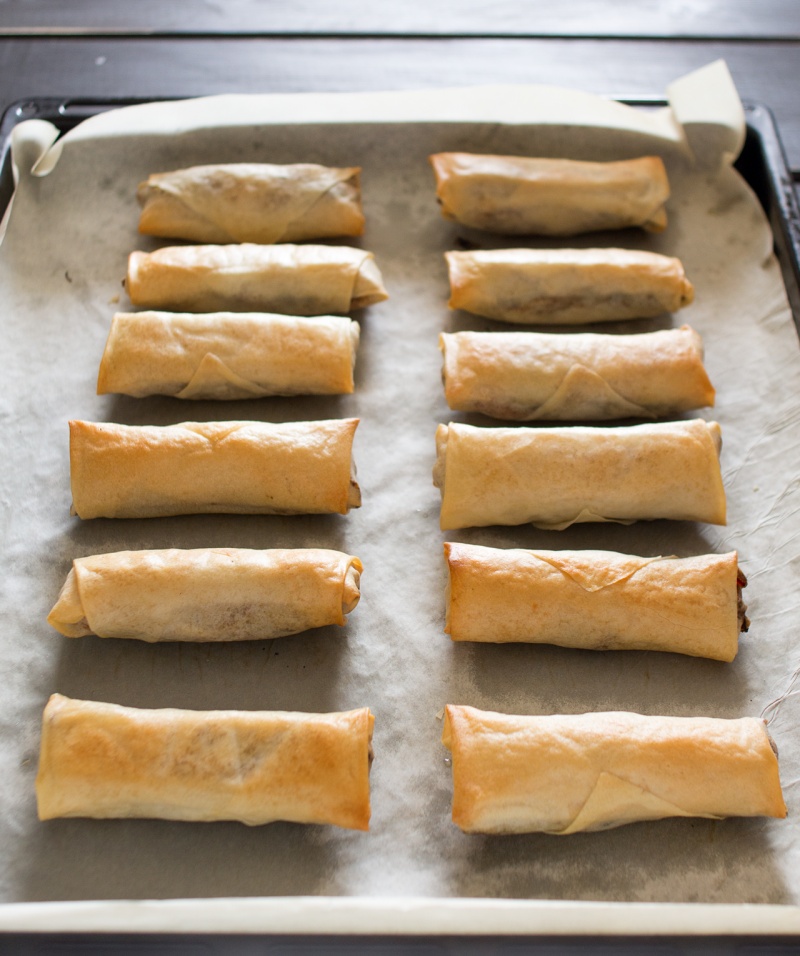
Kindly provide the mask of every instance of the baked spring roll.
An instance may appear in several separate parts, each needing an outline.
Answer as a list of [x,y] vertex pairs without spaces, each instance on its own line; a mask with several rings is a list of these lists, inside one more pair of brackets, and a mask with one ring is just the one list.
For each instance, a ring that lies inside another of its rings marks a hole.
[[530,332],[477,332],[441,333],[439,342],[443,355],[443,378],[446,401],[452,410],[481,413],[501,419],[523,421],[549,420],[586,421],[633,417],[653,418],[713,405],[716,396],[703,364],[702,338],[687,325],[680,328],[635,335],[553,334]]
[[682,816],[716,819],[753,816],[786,817],[776,753],[763,721],[755,718],[730,719],[650,716],[619,712],[542,716],[512,716],[453,705],[446,707],[443,742],[452,752],[453,791],[452,820],[467,833],[510,833],[541,832],[560,835],[611,828],[632,822]]
[[686,277],[680,260],[651,252],[609,248],[605,249],[519,249],[483,250],[446,253],[451,291],[449,307],[514,324],[575,324],[655,317],[665,312],[674,312],[694,301],[693,287]]
[[185,399],[244,399],[275,395],[344,394],[354,391],[353,372],[359,338],[359,324],[345,317],[302,318],[264,313],[226,313],[194,314],[149,312],[115,314],[99,369],[97,394],[119,393],[140,397],[159,394]]
[[346,246],[241,244],[165,247],[150,253],[136,251],[129,256],[126,286],[131,303],[144,308],[169,311],[209,312],[222,311],[254,311],[309,315],[344,313],[382,301],[388,297],[372,253]]
[[106,638],[130,638],[149,642],[172,641],[213,642],[272,639],[328,625],[341,625],[359,602],[362,564],[358,558],[338,551],[319,549],[272,550],[216,549],[129,551],[77,558],[74,562],[47,621],[67,638],[94,635]]
[[559,159],[453,153],[441,153],[430,157],[436,177],[437,195],[444,217],[474,228],[500,234],[519,235],[569,236],[592,231],[638,227],[653,232],[663,231],[667,223],[665,204],[669,196],[669,184],[662,159],[652,156],[613,162],[590,162]]
[[475,526],[532,524],[543,529],[561,530],[575,523],[606,521],[622,523],[663,518],[726,524],[726,503],[719,462],[721,432],[718,423],[699,420],[608,428],[578,426],[550,428],[478,428],[461,424],[439,425],[436,435],[437,455],[433,482],[442,492],[441,529],[449,530]]
[[273,514],[345,513],[361,504],[360,489],[353,476],[352,445],[358,419],[279,424],[245,421],[186,423],[169,426],[138,426],[70,421],[70,458],[73,513],[84,519],[100,517],[137,518],[206,513]]
[[148,235],[207,243],[261,243],[290,242],[341,236],[360,236],[365,228],[361,205],[360,168],[335,168],[312,164],[279,165],[251,163],[198,166],[150,175],[138,188],[137,197],[141,207],[139,231]]
[[68,698],[54,693],[44,711],[39,769],[36,784],[39,819],[66,817],[117,818],[152,818],[193,821],[235,820],[253,826],[280,820],[331,825],[367,831],[370,817],[369,778],[373,717],[367,708],[338,713],[316,714],[286,712],[147,710]]
[[737,552],[684,558],[666,557],[647,558],[606,551],[567,551],[500,549],[447,542],[444,547],[448,571],[445,632],[455,641],[544,643],[593,650],[642,650],[665,651],[729,662],[736,657],[739,635],[749,624],[741,594],[747,580],[739,568]]

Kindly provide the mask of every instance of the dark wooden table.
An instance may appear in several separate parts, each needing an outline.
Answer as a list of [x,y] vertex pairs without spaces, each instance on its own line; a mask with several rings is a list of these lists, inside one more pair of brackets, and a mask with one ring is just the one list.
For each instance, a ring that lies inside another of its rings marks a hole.
[[605,94],[662,94],[670,80],[720,57],[726,60],[743,99],[766,103],[775,112],[792,168],[800,168],[800,107],[795,86],[800,72],[800,5],[793,0],[662,0],[658,3],[636,3],[631,0],[579,0],[567,3],[499,0],[492,4],[461,0],[354,3],[311,0],[283,4],[270,0],[229,0],[225,3],[186,0],[170,5],[158,0],[6,0],[0,3],[0,103],[40,96],[145,98],[155,96],[190,96],[224,92],[401,89],[492,83],[549,83]]
[[[340,2],[255,0],[185,0],[172,4],[157,0],[0,0],[0,108],[20,100],[48,97],[84,99],[178,97],[223,93],[405,89],[496,83],[548,83],[598,93],[632,97],[662,95],[669,81],[721,57],[726,60],[743,100],[766,104],[776,117],[791,169],[800,170],[800,3],[795,0],[639,0],[573,0],[569,3],[499,0],[491,4],[474,0]],[[183,937],[73,938],[0,936],[0,951],[20,953],[83,952],[124,953],[351,953],[520,953],[705,953],[770,954],[800,952],[793,940],[460,940],[448,939],[354,940]]]

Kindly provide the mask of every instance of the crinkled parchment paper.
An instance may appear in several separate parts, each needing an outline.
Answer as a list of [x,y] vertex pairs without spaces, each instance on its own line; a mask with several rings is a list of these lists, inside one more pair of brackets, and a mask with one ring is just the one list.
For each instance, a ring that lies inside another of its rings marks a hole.
[[[146,928],[546,931],[740,928],[797,930],[794,908],[725,910],[577,906],[512,901],[800,904],[800,699],[797,594],[800,488],[800,351],[765,218],[753,194],[729,164],[742,142],[742,112],[723,64],[677,82],[669,92],[671,108],[647,112],[567,91],[539,87],[367,95],[232,97],[128,108],[85,122],[48,153],[53,131],[42,123],[17,128],[19,183],[0,254],[4,385],[0,391],[2,518],[3,693],[0,697],[0,898],[5,902],[224,898],[225,902],[50,906],[47,925]],[[604,329],[640,331],[689,322],[703,334],[718,407],[701,413],[721,421],[729,520],[727,528],[668,522],[577,526],[560,533],[524,528],[474,529],[449,538],[502,547],[601,548],[648,555],[740,550],[752,625],[734,664],[723,664],[658,653],[594,653],[543,646],[453,645],[443,633],[445,573],[438,519],[439,497],[431,482],[436,424],[450,419],[440,384],[439,331],[503,326],[449,311],[444,252],[462,238],[493,248],[504,244],[441,219],[427,155],[446,149],[610,159],[658,151],[667,161],[673,187],[667,231],[659,237],[630,232],[580,239],[579,244],[624,245],[680,255],[696,288],[696,302],[678,315]],[[137,233],[136,185],[150,173],[198,163],[238,160],[362,165],[367,229],[361,244],[376,255],[392,298],[360,314],[362,333],[354,396],[222,403],[95,396],[96,373],[112,314],[130,307],[121,284],[129,251],[156,245]],[[34,792],[42,708],[52,692],[143,707],[333,710],[369,705],[376,715],[372,829],[368,834],[279,823],[263,827],[147,821],[36,820]],[[440,738],[442,708],[448,701],[519,714],[624,709],[653,714],[767,717],[779,750],[789,818],[784,821],[675,819],[566,838],[465,836],[449,822],[450,772]],[[141,425],[217,419],[297,420],[360,416],[354,448],[365,505],[346,517],[199,516],[131,521],[70,518],[67,420],[72,417]],[[362,557],[363,597],[348,625],[270,642],[209,646],[63,638],[44,622],[74,557],[112,550],[200,546],[341,548]],[[0,928],[42,924],[40,907],[0,907]],[[313,897],[294,901],[227,902],[240,897]]]

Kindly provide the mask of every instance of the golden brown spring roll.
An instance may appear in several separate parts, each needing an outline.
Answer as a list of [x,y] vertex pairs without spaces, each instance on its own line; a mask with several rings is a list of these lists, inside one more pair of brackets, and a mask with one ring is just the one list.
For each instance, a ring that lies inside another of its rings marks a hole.
[[446,252],[451,290],[450,307],[514,324],[574,324],[654,317],[666,312],[674,312],[693,301],[693,287],[686,277],[680,260],[651,252],[608,248],[604,249],[518,249]]
[[261,246],[255,244],[164,247],[151,253],[135,252],[129,256],[126,286],[132,304],[146,308],[169,311],[209,312],[222,311],[254,311],[309,315],[344,313],[382,301],[388,297],[372,253],[346,246],[294,245]]
[[647,558],[606,551],[567,551],[500,549],[446,542],[444,549],[449,573],[445,630],[454,641],[543,643],[593,650],[650,650],[671,652],[723,661],[733,661],[738,649],[738,636],[749,624],[740,594],[747,581],[738,566],[737,552],[684,558],[666,557]]
[[575,523],[605,521],[622,523],[663,518],[725,524],[726,506],[719,462],[721,435],[718,423],[699,420],[608,428],[578,426],[551,428],[478,428],[461,424],[440,425],[436,433],[437,461],[434,470],[434,484],[442,491],[441,528],[447,530],[476,526],[532,524],[545,529],[561,530]]
[[352,445],[358,419],[277,424],[248,421],[185,423],[169,426],[136,426],[70,421],[70,454],[73,513],[84,519],[100,517],[135,518],[206,513],[273,514],[345,513],[361,504],[360,489],[353,476]]
[[44,710],[39,769],[36,784],[39,819],[63,817],[119,818],[154,818],[193,821],[235,820],[252,826],[280,820],[304,823],[330,824],[367,831],[370,817],[369,780],[373,718],[368,708],[330,714],[242,711],[147,710],[68,698],[55,693]]
[[652,156],[613,162],[591,162],[559,159],[453,153],[441,153],[430,157],[436,177],[437,195],[444,217],[477,229],[508,235],[570,236],[591,231],[639,227],[652,232],[661,232],[667,225],[665,204],[669,196],[669,184],[662,159]]
[[263,313],[226,313],[194,314],[155,312],[117,313],[113,319],[99,370],[97,394],[120,393],[138,397],[159,394],[185,399],[244,399],[275,395],[332,394],[350,393],[354,390],[353,372],[359,338],[359,324],[345,317],[302,318]]
[[633,822],[683,816],[715,819],[756,816],[786,817],[786,809],[780,785],[777,756],[763,721],[753,718],[732,719],[650,716],[619,712],[542,716],[513,716],[453,705],[446,707],[443,743],[452,751],[453,791],[452,820],[466,833],[508,833],[541,832],[559,835],[610,828]]
[[552,334],[529,332],[465,332],[440,334],[440,347],[443,353],[443,380],[447,403],[452,410],[482,413],[496,418],[523,421],[548,420],[586,421],[633,417],[653,418],[713,405],[716,395],[703,365],[703,348],[700,336],[688,326],[636,335]]
[[271,550],[219,549],[129,551],[76,558],[47,621],[68,638],[96,635],[107,638],[131,638],[150,642],[171,641],[213,642],[272,639],[327,625],[342,625],[359,600],[362,563],[358,558],[338,551],[319,549]]
[[361,236],[364,226],[360,188],[360,168],[335,168],[312,164],[279,165],[251,163],[198,166],[150,175],[138,188],[137,197],[141,206],[139,229],[142,234],[207,243],[261,243],[290,242],[341,236]]

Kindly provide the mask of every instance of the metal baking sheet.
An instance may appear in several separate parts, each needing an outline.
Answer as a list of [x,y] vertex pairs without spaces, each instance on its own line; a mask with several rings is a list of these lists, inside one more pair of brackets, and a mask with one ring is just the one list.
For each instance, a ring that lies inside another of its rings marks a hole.
[[[800,759],[793,604],[797,537],[796,426],[800,416],[800,353],[774,243],[791,279],[795,244],[789,196],[772,173],[767,114],[753,108],[741,161],[759,196],[727,165],[689,162],[683,133],[696,148],[698,129],[632,119],[601,100],[573,123],[548,100],[546,121],[509,116],[506,108],[463,92],[431,119],[415,119],[416,101],[382,122],[356,101],[347,122],[305,116],[269,123],[183,123],[178,134],[142,133],[140,113],[129,132],[80,137],[68,144],[48,176],[22,172],[0,257],[4,355],[11,356],[0,421],[13,466],[2,475],[6,692],[0,704],[0,798],[3,802],[0,927],[12,925],[37,902],[57,925],[224,928],[228,919],[254,930],[297,931],[312,917],[323,931],[395,932],[411,912],[417,928],[551,931],[639,926],[677,928],[671,905],[714,903],[715,919],[700,918],[705,908],[679,906],[683,927],[732,927],[728,904],[771,904],[774,932],[800,927],[796,821]],[[590,240],[680,254],[697,289],[697,302],[679,315],[626,326],[637,331],[690,321],[703,334],[724,438],[723,465],[731,512],[727,528],[656,521],[635,526],[579,526],[562,533],[493,528],[443,535],[438,529],[438,495],[431,483],[435,424],[451,419],[440,389],[439,331],[502,326],[448,311],[443,252],[462,239],[500,245],[440,219],[426,155],[444,149],[612,157],[656,150],[665,154],[675,189],[664,236],[608,235]],[[392,299],[363,313],[356,394],[336,399],[271,399],[226,404],[95,396],[93,383],[112,312],[128,306],[120,284],[128,251],[154,245],[136,234],[135,184],[150,172],[198,162],[255,158],[363,165],[368,228],[361,244],[375,252]],[[282,824],[254,829],[223,823],[200,826],[160,821],[36,821],[33,794],[41,708],[51,692],[139,706],[319,710],[369,705],[376,714],[372,831],[368,835]],[[650,713],[766,716],[780,748],[789,820],[671,820],[560,840],[539,835],[499,838],[462,836],[449,821],[450,782],[438,715],[447,702],[529,714],[625,708]],[[732,666],[649,653],[592,653],[549,647],[452,646],[443,633],[445,575],[440,546],[448,538],[500,546],[599,547],[644,554],[739,550],[751,583],[746,594],[754,624]],[[70,519],[66,421],[71,417],[136,424],[218,419],[298,420],[354,415],[362,419],[355,447],[365,507],[344,518],[205,516],[125,522]],[[44,622],[74,556],[128,548],[205,546],[336,546],[364,560],[363,599],[347,626],[272,642],[206,647],[63,639]],[[64,124],[105,104],[55,104]],[[178,901],[208,897],[200,907]]]

